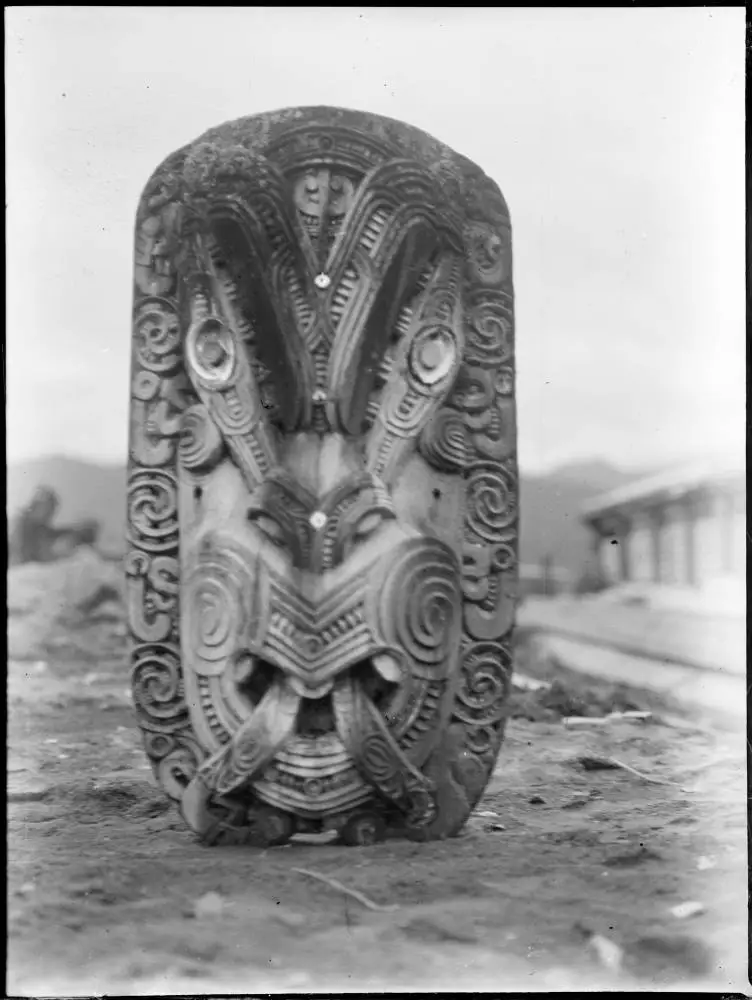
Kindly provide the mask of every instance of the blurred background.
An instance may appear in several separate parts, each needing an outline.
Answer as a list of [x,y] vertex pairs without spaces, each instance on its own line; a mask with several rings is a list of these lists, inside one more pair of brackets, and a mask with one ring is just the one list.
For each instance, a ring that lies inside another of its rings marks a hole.
[[168,8],[15,7],[8,22],[7,75],[8,282],[7,395],[8,509],[12,516],[44,485],[56,492],[58,521],[97,520],[100,546],[116,555],[123,547],[133,216],[142,185],[163,157],[211,125],[234,117],[293,104],[343,104],[403,119],[429,131],[481,164],[500,185],[511,208],[515,257],[520,466],[522,471],[522,594],[549,596],[614,588],[631,598],[719,608],[740,605],[744,572],[744,165],[743,47],[735,8],[630,9],[328,8],[191,8],[176,19]]

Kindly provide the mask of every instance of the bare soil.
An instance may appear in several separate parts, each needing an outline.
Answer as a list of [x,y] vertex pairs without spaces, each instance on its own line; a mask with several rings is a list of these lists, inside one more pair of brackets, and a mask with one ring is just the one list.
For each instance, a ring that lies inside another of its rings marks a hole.
[[[632,708],[661,708],[637,690],[560,673],[554,690],[516,695],[497,773],[462,836],[442,843],[418,844],[393,840],[367,849],[304,841],[269,850],[200,847],[156,786],[143,754],[130,706],[122,649],[122,621],[106,611],[45,640],[46,660],[16,659],[9,664],[9,995],[159,994],[401,991],[746,990],[746,833],[744,733],[650,721],[569,730],[561,717]],[[666,784],[652,783],[624,770],[587,770],[579,759],[609,755]],[[392,909],[376,910],[294,868],[322,873]],[[702,912],[681,919],[671,907],[690,902],[702,904]],[[598,946],[599,936],[619,946],[616,961]]]

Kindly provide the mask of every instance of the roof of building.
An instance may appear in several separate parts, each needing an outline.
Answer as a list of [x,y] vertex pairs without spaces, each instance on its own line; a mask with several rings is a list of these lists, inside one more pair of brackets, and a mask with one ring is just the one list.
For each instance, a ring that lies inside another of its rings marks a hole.
[[745,464],[740,455],[717,457],[685,464],[655,475],[644,477],[600,495],[584,505],[581,512],[585,520],[590,520],[602,514],[649,500],[668,500],[680,497],[703,486],[728,480],[736,480],[744,476]]

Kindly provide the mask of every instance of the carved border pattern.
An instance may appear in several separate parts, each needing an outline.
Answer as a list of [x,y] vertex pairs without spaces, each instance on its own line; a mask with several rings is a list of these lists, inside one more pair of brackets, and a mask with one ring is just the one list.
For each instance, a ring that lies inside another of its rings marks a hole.
[[517,589],[518,485],[514,391],[514,325],[511,265],[511,230],[506,206],[495,184],[476,175],[474,184],[466,184],[465,266],[463,290],[464,360],[449,397],[421,436],[419,449],[424,458],[439,470],[462,475],[464,481],[463,628],[460,665],[449,727],[454,732],[454,773],[460,777],[464,800],[458,814],[441,828],[442,836],[456,832],[479,799],[495,765],[503,739],[512,668],[512,636]]
[[137,718],[143,734],[145,750],[160,783],[170,797],[177,801],[205,755],[194,735],[185,694],[180,652],[179,589],[180,585],[177,458],[183,415],[195,412],[196,398],[184,373],[181,322],[170,245],[179,216],[174,175],[168,170],[146,188],[137,220],[131,378],[131,425],[129,447],[126,572],[131,653],[131,683]]
[[[431,169],[449,203],[464,209],[466,262],[462,282],[464,353],[454,388],[421,436],[420,450],[427,462],[440,469],[463,476],[465,483],[465,556],[462,658],[452,709],[451,727],[464,733],[453,757],[464,760],[466,806],[460,825],[481,794],[495,762],[504,734],[504,707],[511,677],[511,648],[517,564],[517,479],[513,352],[514,328],[509,214],[499,190],[478,167],[420,131],[392,120],[327,108],[288,109],[224,124],[170,156],[156,171],[144,190],[137,221],[129,467],[127,572],[134,702],[147,753],[159,781],[175,800],[206,757],[191,729],[180,661],[177,484],[178,446],[184,412],[187,434],[181,445],[181,460],[198,468],[214,456],[199,454],[190,439],[190,425],[204,420],[199,398],[183,371],[181,332],[185,327],[174,269],[184,210],[179,197],[185,158],[200,143],[243,145],[252,152],[273,153],[292,173],[303,163],[365,171],[379,165],[385,155],[433,162]],[[330,144],[321,141],[320,125],[327,125]],[[362,134],[352,143],[351,128]],[[402,739],[411,742],[411,726]]]

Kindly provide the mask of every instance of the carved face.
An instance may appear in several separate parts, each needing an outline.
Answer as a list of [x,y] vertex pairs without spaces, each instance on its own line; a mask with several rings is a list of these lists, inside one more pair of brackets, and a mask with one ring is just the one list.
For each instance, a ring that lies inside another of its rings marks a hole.
[[168,792],[183,800],[184,814],[200,833],[223,802],[239,827],[261,806],[289,819],[288,828],[345,817],[370,802],[414,829],[441,822],[442,802],[434,772],[451,729],[455,747],[448,782],[465,815],[485,783],[500,743],[509,665],[506,638],[512,623],[509,585],[515,562],[516,490],[509,241],[498,192],[489,215],[469,219],[459,198],[463,173],[443,152],[438,171],[424,136],[402,126],[393,136],[379,118],[329,111],[290,122],[269,116],[243,121],[244,130],[193,144],[146,189],[137,246],[130,496],[131,625],[134,636],[134,690],[149,753]]

